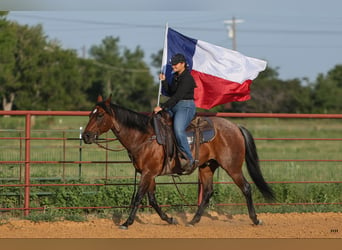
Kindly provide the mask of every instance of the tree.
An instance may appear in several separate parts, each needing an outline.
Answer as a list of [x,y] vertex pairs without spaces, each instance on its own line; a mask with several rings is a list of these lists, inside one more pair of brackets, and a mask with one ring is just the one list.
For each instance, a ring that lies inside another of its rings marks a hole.
[[158,69],[160,68],[162,63],[163,49],[160,49],[156,54],[152,54],[151,57],[152,61],[151,65],[156,68]]
[[316,82],[314,86],[314,92],[313,96],[314,102],[314,112],[325,113],[341,113],[342,111],[342,65],[336,65],[333,69],[328,72],[325,77],[322,73],[317,77]]
[[15,23],[12,23],[5,20],[0,20],[1,29],[0,38],[2,42],[0,44],[0,62],[1,66],[0,73],[1,92],[3,107],[8,109],[12,107],[16,99],[19,100],[19,92],[28,88],[30,82],[34,79],[36,72],[35,68],[37,68],[37,60],[40,54],[39,51],[46,46],[44,37],[42,35],[42,29],[40,25],[31,28],[27,26],[21,26]]
[[14,108],[19,109],[77,110],[88,109],[98,94],[112,94],[117,103],[123,106],[141,111],[152,110],[151,102],[154,85],[148,66],[143,61],[144,53],[138,46],[133,52],[125,48],[120,49],[118,38],[107,37],[103,40],[102,44],[91,48],[92,59],[82,59],[77,57],[77,53],[73,50],[64,50],[57,41],[51,41],[45,36],[41,25],[31,27],[26,25],[22,26],[14,22],[9,22],[4,18],[0,18],[0,94],[2,106],[7,110]]
[[[39,62],[40,64],[40,70],[37,72],[37,76],[33,82],[35,89],[29,87],[20,91],[21,95],[24,96],[28,94],[36,96],[35,100],[32,104],[26,103],[22,105],[31,106],[31,109],[58,110],[82,110],[89,107],[91,101],[86,99],[85,90],[91,85],[91,76],[86,77],[87,75],[87,68],[83,67],[81,62],[82,60],[77,57],[77,53],[73,50],[64,50],[57,46],[51,46],[46,48],[46,50],[41,53]],[[28,96],[23,100],[30,100]]]
[[78,110],[89,106],[90,101],[86,100],[85,89],[89,88],[91,78],[85,78],[87,70],[82,67],[81,60],[77,56],[76,52],[72,50],[63,50],[56,41],[48,41],[44,33],[41,25],[30,27],[26,25],[22,26],[14,22],[9,22],[0,18],[1,31],[0,36],[0,95],[2,99],[2,105],[4,109],[9,110],[13,108],[20,109],[45,109],[54,110],[69,109]]
[[90,50],[90,55],[94,63],[98,68],[96,75],[96,79],[88,91],[88,93],[94,101],[98,94],[102,94],[107,95],[112,94],[112,99],[119,105],[139,111],[152,110],[151,97],[151,89],[153,89],[153,79],[146,64],[143,60],[144,54],[142,50],[138,47],[132,52],[126,48],[120,49],[119,42],[119,38],[114,38],[110,36],[102,39],[102,44],[92,46]]
[[17,80],[15,75],[13,75],[14,70],[15,66],[15,59],[14,55],[16,46],[16,33],[12,26],[3,16],[0,20],[0,66],[1,64],[0,71],[0,96],[2,100],[2,105],[4,110],[11,110],[12,108],[15,97],[15,91],[19,86],[16,84]]
[[5,19],[9,12],[10,11],[0,11],[0,19]]
[[303,113],[310,112],[312,106],[311,95],[312,92],[310,86],[302,86],[301,81],[298,79],[283,80],[279,79],[277,69],[268,67],[265,71],[261,72],[259,76],[254,80],[251,86],[251,99],[245,102],[237,102],[232,105],[234,111],[243,112],[255,112],[278,113]]

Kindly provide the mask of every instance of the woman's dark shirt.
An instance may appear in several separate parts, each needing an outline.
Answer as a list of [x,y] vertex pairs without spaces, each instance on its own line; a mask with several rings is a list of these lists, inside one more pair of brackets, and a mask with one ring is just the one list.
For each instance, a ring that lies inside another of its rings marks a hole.
[[169,109],[171,108],[179,102],[177,101],[184,100],[193,100],[194,98],[194,89],[196,86],[195,82],[192,76],[186,68],[179,76],[176,72],[173,77],[171,86],[168,84],[166,80],[162,81],[162,86],[163,88],[170,97],[166,102],[160,105],[161,107],[165,109]]

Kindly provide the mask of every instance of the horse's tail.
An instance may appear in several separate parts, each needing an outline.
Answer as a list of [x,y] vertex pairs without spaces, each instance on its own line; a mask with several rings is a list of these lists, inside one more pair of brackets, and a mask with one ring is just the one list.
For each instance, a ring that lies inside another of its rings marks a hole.
[[245,158],[248,172],[255,184],[262,194],[267,200],[273,200],[276,198],[275,197],[272,190],[266,182],[263,177],[259,164],[259,160],[258,156],[257,151],[253,137],[249,131],[245,128],[244,127],[239,125],[239,128],[244,138],[245,142],[246,154]]

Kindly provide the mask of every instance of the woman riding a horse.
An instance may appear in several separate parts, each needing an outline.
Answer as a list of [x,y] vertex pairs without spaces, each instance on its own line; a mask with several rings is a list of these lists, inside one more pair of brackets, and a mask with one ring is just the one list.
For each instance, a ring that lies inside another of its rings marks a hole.
[[[170,224],[176,224],[177,221],[163,212],[159,206],[155,197],[156,177],[165,174],[172,173],[163,171],[164,167],[164,150],[163,145],[160,145],[155,138],[155,132],[152,121],[150,116],[143,114],[124,108],[112,103],[110,96],[106,101],[99,96],[97,103],[90,114],[88,123],[82,135],[84,142],[89,144],[97,141],[100,135],[110,130],[114,133],[117,138],[126,149],[135,168],[141,175],[139,186],[135,196],[131,202],[131,210],[127,220],[119,228],[126,229],[134,222],[135,216],[143,197],[147,194],[149,200],[149,204],[154,208],[159,215],[161,219]],[[227,119],[216,117],[208,117],[212,122],[215,132],[215,137],[210,141],[200,145],[198,153],[198,172],[203,192],[201,201],[193,218],[189,223],[191,225],[198,223],[205,209],[209,204],[209,200],[213,193],[213,178],[215,170],[220,167],[232,178],[235,184],[239,187],[246,199],[249,216],[255,225],[260,224],[255,211],[252,199],[251,187],[244,176],[242,169],[243,162],[246,161],[247,169],[254,183],[266,199],[274,199],[273,192],[264,179],[259,166],[259,162],[254,140],[252,136],[247,129],[232,123]],[[177,167],[174,159],[171,163],[170,171]]]

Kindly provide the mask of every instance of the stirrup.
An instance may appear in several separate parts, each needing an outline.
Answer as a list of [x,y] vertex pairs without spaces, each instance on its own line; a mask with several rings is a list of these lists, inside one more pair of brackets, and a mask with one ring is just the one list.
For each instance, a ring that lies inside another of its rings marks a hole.
[[180,166],[182,170],[187,171],[188,171],[189,168],[192,167],[190,163],[190,160],[182,158],[180,158]]
[[194,168],[198,162],[198,160],[194,160],[192,164],[190,164],[190,160],[184,159],[180,159],[180,160],[181,165],[182,173],[180,174],[185,175],[189,174],[193,172]]

